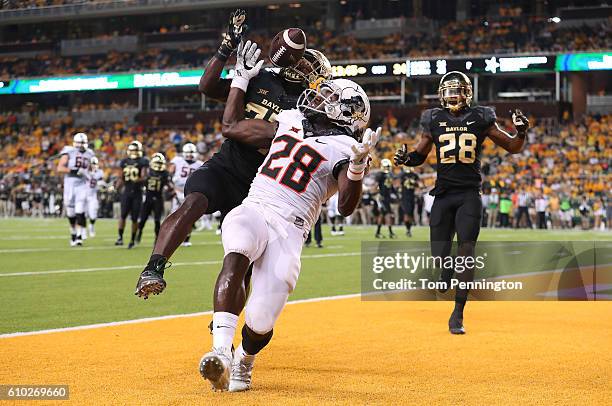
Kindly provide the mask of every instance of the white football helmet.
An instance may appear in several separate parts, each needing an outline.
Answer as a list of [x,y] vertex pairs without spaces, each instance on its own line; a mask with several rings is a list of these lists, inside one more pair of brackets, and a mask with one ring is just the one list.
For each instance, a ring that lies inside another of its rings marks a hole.
[[95,170],[99,169],[99,161],[97,157],[92,157],[90,161],[90,169],[93,171],[97,171]]
[[143,147],[142,145],[139,141],[135,140],[129,144],[127,152],[128,157],[132,159],[137,159],[143,156]]
[[320,82],[314,89],[306,89],[300,96],[297,103],[298,109],[307,117],[313,114],[322,114],[328,117],[332,122],[338,126],[347,128],[358,138],[367,126],[370,116],[370,104],[366,93],[358,84],[350,80],[344,79],[334,79]]
[[197,150],[196,146],[192,143],[186,143],[182,148],[182,154],[184,159],[188,161],[195,161],[196,159],[197,154]]
[[73,147],[76,148],[82,152],[83,152],[87,149],[88,145],[88,138],[86,134],[81,132],[80,133],[76,133],[73,138]]

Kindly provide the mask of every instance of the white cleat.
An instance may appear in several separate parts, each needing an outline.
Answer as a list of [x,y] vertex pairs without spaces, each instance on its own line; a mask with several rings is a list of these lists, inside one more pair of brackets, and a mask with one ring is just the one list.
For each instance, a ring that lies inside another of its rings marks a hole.
[[252,371],[254,366],[255,356],[253,355],[245,355],[242,359],[238,360],[235,359],[232,366],[229,388],[229,392],[242,392],[251,389]]
[[216,235],[221,235],[222,232],[220,228],[217,228],[215,232]]
[[71,240],[70,242],[70,246],[73,247],[77,246],[77,241],[75,240]]
[[184,247],[191,247],[192,245],[193,244],[189,241],[186,241],[181,244]]
[[202,377],[211,383],[213,391],[227,391],[229,386],[230,376],[230,371],[232,368],[232,362],[230,356],[221,350],[213,348],[213,350],[202,357],[199,366],[199,370]]

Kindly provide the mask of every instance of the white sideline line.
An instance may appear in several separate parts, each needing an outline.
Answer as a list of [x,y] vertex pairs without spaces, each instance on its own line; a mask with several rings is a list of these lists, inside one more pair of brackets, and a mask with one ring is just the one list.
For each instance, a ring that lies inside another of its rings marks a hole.
[[[30,248],[4,249],[0,249],[0,253],[11,253],[34,252],[53,252],[64,251],[75,252],[97,250],[117,250],[126,249],[125,246],[121,246],[107,245],[109,246],[79,247],[51,248]],[[221,241],[216,241],[212,242],[207,242],[193,243],[193,246],[222,245]],[[69,238],[64,237],[68,242]]]
[[[109,267],[83,268],[77,269],[65,269],[45,271],[18,272],[16,273],[0,273],[0,277],[25,276],[55,274],[72,273],[82,273],[103,271],[122,270],[144,268],[144,264],[139,264],[137,265],[132,265]],[[320,254],[304,255],[300,257],[303,259],[312,259],[332,257],[337,257],[356,256],[362,254],[359,252],[350,252],[346,253],[338,253]],[[211,260],[207,261],[179,262],[171,264],[173,267],[200,265],[215,265],[222,264],[222,260]]]
[[[26,332],[20,332],[0,334],[0,339],[7,338],[28,336],[64,332],[102,328],[124,325],[150,322],[154,321],[195,317],[212,314],[212,311],[207,311],[203,312],[199,312],[182,314],[169,315],[127,320],[78,326],[62,328],[50,329]],[[349,298],[359,297],[361,293],[356,293],[354,294],[350,294],[304,299],[289,301],[287,305],[316,302],[328,300],[337,300]]]

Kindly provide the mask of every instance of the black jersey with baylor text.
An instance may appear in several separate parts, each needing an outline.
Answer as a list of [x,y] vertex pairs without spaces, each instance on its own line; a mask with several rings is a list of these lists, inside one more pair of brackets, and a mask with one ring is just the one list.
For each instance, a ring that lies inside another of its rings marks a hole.
[[431,134],[437,153],[437,173],[436,186],[430,193],[435,196],[453,189],[480,189],[481,185],[480,156],[483,143],[486,137],[486,132],[496,121],[494,108],[482,106],[466,107],[459,116],[454,116],[445,109],[437,108],[426,110],[422,113],[420,124],[424,132]]
[[162,191],[164,187],[168,184],[170,178],[168,170],[158,171],[150,170],[145,181],[145,189],[147,194],[152,196],[161,197]]
[[401,188],[400,193],[401,191],[402,200],[410,200],[414,199],[415,190],[418,186],[418,182],[419,178],[417,174],[411,171],[409,172],[403,172],[400,176],[401,184]]
[[381,171],[377,176],[377,180],[379,189],[379,193],[381,200],[387,204],[391,202],[392,196],[396,193],[395,189],[393,185],[393,173],[386,173]]
[[[245,97],[245,117],[249,119],[261,119],[274,122],[277,114],[284,110],[295,108],[299,96],[303,90],[299,85],[290,83],[271,71],[262,70],[257,76],[250,81]],[[219,152],[212,158],[219,164],[245,183],[250,185],[259,167],[263,162],[267,152],[234,140],[227,139],[222,145]]]
[[122,175],[124,186],[124,194],[141,193],[143,184],[139,180],[142,168],[145,168],[149,166],[149,162],[147,158],[142,157],[137,159],[125,158],[120,162],[120,167],[122,170]]

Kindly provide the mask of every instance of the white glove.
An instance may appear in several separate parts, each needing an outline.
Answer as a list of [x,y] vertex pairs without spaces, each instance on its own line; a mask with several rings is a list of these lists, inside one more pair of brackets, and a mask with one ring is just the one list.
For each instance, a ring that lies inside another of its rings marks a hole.
[[369,154],[375,147],[380,137],[382,130],[379,126],[375,132],[369,128],[365,130],[361,143],[352,146],[352,152],[347,173],[347,177],[351,180],[358,181],[362,180],[365,174],[365,171],[369,162]]
[[77,171],[76,175],[81,178],[82,178],[86,177],[87,171],[87,170],[83,168],[79,168]]
[[241,42],[238,46],[237,53],[237,59],[235,67],[235,74],[230,87],[238,87],[246,93],[249,81],[254,77],[257,76],[264,62],[264,60],[257,61],[261,53],[261,50],[256,43],[249,40],[245,43]]

